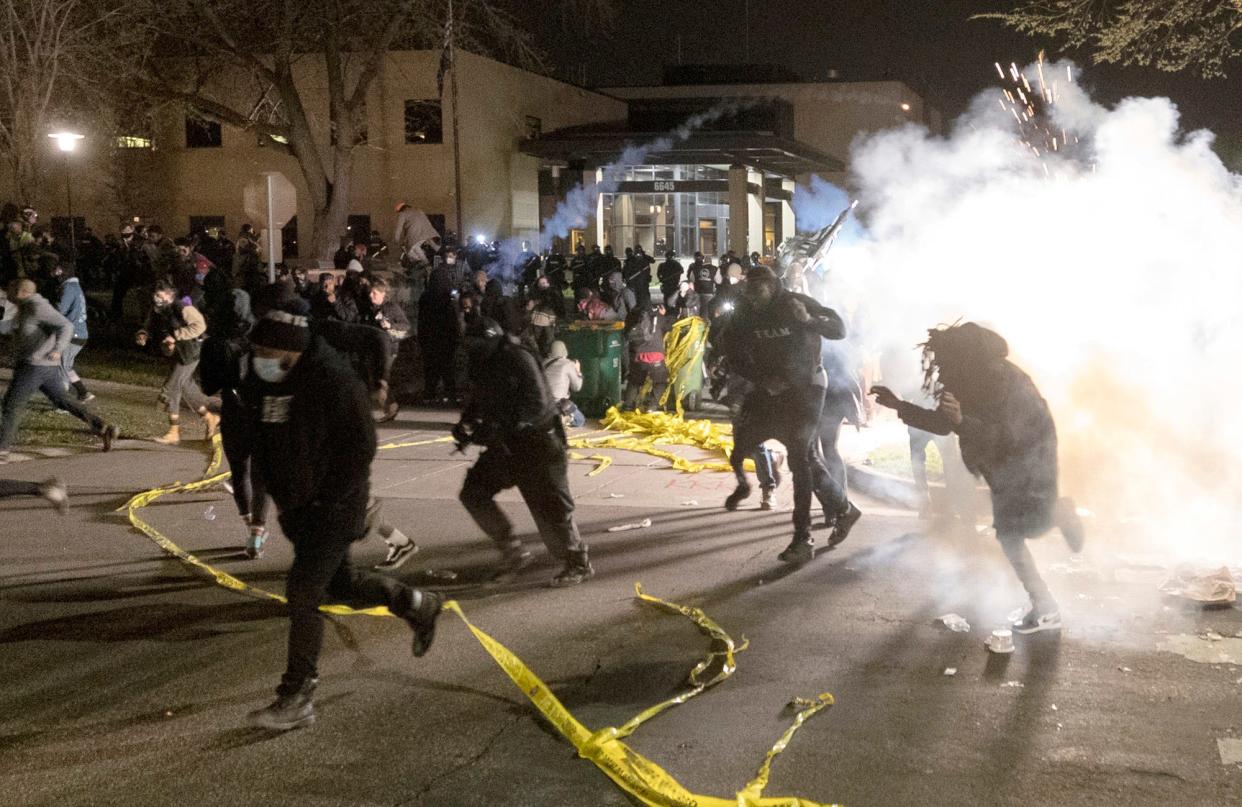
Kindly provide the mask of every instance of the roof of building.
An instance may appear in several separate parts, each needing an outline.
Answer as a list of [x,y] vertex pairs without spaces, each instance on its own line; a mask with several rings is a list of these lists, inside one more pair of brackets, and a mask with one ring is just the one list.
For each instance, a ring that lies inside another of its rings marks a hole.
[[805,173],[842,171],[845,167],[839,160],[796,140],[761,131],[697,131],[684,138],[677,138],[666,133],[631,132],[616,124],[612,128],[578,127],[544,133],[540,138],[521,141],[521,152],[547,160],[566,164],[579,162],[591,167],[612,164],[629,147],[653,144],[641,159],[645,165],[721,164],[743,164],[769,173],[790,177]]

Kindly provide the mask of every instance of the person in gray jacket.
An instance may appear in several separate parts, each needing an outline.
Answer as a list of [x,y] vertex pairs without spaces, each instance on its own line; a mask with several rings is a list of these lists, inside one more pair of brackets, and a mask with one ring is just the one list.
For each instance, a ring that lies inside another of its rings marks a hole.
[[6,308],[16,305],[17,315],[0,321],[0,334],[11,334],[14,359],[13,376],[0,407],[0,462],[7,461],[9,450],[16,437],[26,404],[36,391],[40,391],[58,408],[66,411],[89,425],[103,440],[103,451],[109,451],[120,430],[84,408],[66,394],[61,381],[61,360],[74,335],[74,326],[37,292],[35,283],[27,278],[10,282]]

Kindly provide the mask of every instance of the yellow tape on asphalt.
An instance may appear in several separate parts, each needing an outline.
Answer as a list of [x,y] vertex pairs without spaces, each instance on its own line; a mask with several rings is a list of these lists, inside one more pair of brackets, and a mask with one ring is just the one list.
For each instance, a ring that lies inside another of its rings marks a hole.
[[573,461],[595,461],[597,464],[595,468],[586,474],[589,478],[597,476],[613,464],[613,458],[600,454],[596,454],[588,456],[574,452],[569,452],[569,459]]
[[[674,469],[689,473],[706,471],[731,472],[732,468],[727,461],[694,462],[657,446],[676,445],[693,447],[722,454],[726,461],[734,448],[731,427],[705,419],[686,419],[682,416],[664,412],[621,411],[616,407],[611,407],[599,421],[605,429],[614,432],[624,432],[629,436],[575,437],[568,444],[575,449],[609,448],[646,454],[669,461]],[[754,471],[753,460],[747,458],[745,466],[747,470]]]
[[[557,699],[546,684],[519,657],[468,620],[456,600],[448,600],[443,607],[457,615],[489,654],[527,698],[577,750],[581,757],[589,760],[623,790],[649,807],[827,807],[818,803],[794,797],[766,797],[761,794],[768,782],[772,764],[805,720],[833,703],[832,695],[825,693],[810,701],[796,701],[802,708],[789,728],[769,751],[756,776],[732,799],[693,794],[660,767],[621,742],[644,723],[671,708],[684,703],[731,676],[736,669],[734,654],[747,648],[745,640],[740,646],[701,609],[679,605],[645,594],[637,583],[634,593],[642,601],[682,615],[693,621],[712,642],[707,656],[694,667],[687,678],[691,689],[645,710],[621,726],[590,731]],[[187,552],[138,516],[139,511],[165,496],[207,489],[228,479],[231,473],[217,473],[222,461],[222,444],[219,435],[213,438],[210,462],[203,478],[189,483],[177,483],[141,492],[130,499],[122,508],[132,525],[168,553],[183,561],[191,570],[225,589],[249,596],[284,603],[285,597],[249,584],[214,567]],[[322,612],[334,615],[394,616],[384,607],[360,609],[334,604],[320,606]]]

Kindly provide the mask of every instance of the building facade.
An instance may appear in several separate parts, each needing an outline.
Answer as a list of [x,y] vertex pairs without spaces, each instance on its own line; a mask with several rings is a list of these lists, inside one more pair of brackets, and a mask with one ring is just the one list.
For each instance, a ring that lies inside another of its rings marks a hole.
[[[897,82],[666,83],[658,86],[589,90],[462,51],[457,57],[457,128],[461,176],[455,177],[452,95],[435,85],[440,51],[407,51],[390,53],[368,96],[363,141],[354,149],[349,228],[354,234],[375,230],[390,241],[399,201],[424,210],[438,228],[485,239],[554,237],[560,249],[611,243],[617,250],[640,243],[649,253],[772,252],[796,227],[791,203],[796,182],[814,175],[845,183],[850,144],[861,134],[917,120],[939,127],[914,91]],[[81,170],[64,165],[73,193],[75,220],[103,233],[134,219],[160,224],[171,235],[217,226],[233,234],[246,222],[261,230],[267,225],[267,176],[274,179],[277,259],[312,258],[299,249],[299,223],[311,221],[308,197],[298,165],[279,145],[251,131],[168,111],[155,117],[151,130],[106,143],[85,141]],[[328,137],[326,80],[312,59],[297,79],[313,125]],[[593,204],[557,233],[541,233],[576,186],[587,186]],[[40,204],[45,221],[66,215],[55,189]],[[457,221],[459,183],[462,220]]]

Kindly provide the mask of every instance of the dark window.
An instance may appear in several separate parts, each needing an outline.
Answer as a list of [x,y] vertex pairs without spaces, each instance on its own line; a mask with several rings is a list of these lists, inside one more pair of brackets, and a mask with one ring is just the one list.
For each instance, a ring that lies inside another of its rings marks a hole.
[[371,231],[371,223],[370,216],[366,214],[356,214],[348,216],[348,230],[351,241],[356,242],[359,238],[362,242],[369,243]]
[[213,148],[222,146],[222,131],[220,123],[203,119],[187,118],[185,126],[186,134],[186,148]]
[[189,235],[194,236],[204,233],[208,229],[214,227],[224,230],[225,226],[225,216],[189,216]]
[[535,116],[525,116],[525,123],[526,139],[531,140],[538,139],[542,133],[542,122],[540,118]]
[[282,254],[285,261],[298,257],[298,241],[297,218],[295,214],[282,229]]
[[442,113],[440,100],[406,100],[404,117],[405,123],[405,143],[410,144],[438,144],[443,142]]

